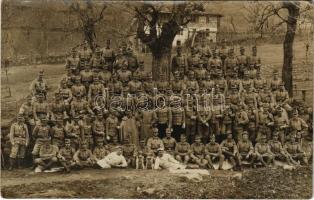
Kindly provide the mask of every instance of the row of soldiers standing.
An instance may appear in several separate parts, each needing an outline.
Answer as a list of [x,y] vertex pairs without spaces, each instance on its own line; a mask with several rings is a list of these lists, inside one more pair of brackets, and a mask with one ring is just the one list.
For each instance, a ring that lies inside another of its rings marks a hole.
[[[138,61],[131,48],[123,44],[117,54],[110,48],[110,42],[101,50],[98,46],[93,54],[85,43],[80,51],[73,50],[66,62],[67,74],[62,79],[59,87],[55,94],[54,102],[48,104],[47,97],[48,87],[44,80],[42,70],[31,86],[31,95],[21,108],[19,118],[25,120],[26,126],[20,120],[12,126],[10,136],[12,147],[11,156],[13,164],[15,158],[24,158],[26,146],[33,142],[34,147],[32,153],[35,161],[40,155],[40,149],[47,140],[59,148],[63,148],[65,139],[69,140],[73,148],[79,149],[83,142],[89,149],[93,149],[98,144],[116,145],[124,142],[130,149],[123,152],[133,155],[131,150],[145,143],[149,149],[155,151],[162,146],[170,153],[177,149],[178,156],[191,151],[203,151],[201,147],[189,149],[185,148],[176,148],[176,146],[191,144],[197,141],[207,144],[214,135],[217,142],[222,144],[226,140],[230,143],[243,141],[243,135],[247,135],[250,142],[254,145],[261,140],[270,141],[275,135],[279,135],[279,143],[283,145],[294,136],[301,140],[309,134],[307,129],[311,119],[306,111],[300,107],[294,108],[282,81],[278,76],[278,71],[274,71],[273,78],[268,81],[261,76],[261,65],[255,46],[251,57],[244,55],[244,48],[240,48],[241,56],[235,57],[232,49],[228,50],[223,45],[220,50],[214,49],[211,54],[206,46],[191,49],[191,55],[186,59],[181,53],[181,48],[177,48],[177,53],[172,60],[172,71],[173,78],[169,81],[162,76],[160,80],[154,81],[152,75],[146,72],[143,61]],[[299,153],[299,143],[293,142],[290,150]],[[183,134],[187,141],[179,142]],[[298,111],[302,112],[303,119],[298,116]]]

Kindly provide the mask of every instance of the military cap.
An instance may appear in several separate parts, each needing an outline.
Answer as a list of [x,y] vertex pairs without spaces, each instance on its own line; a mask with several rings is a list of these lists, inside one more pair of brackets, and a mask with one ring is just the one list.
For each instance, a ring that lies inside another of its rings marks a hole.
[[166,133],[171,133],[173,130],[170,128],[166,128]]
[[97,53],[101,53],[101,51],[99,47],[97,47],[95,51]]
[[240,50],[244,50],[246,49],[242,46],[241,45]]
[[37,97],[44,97],[44,94],[43,93],[39,93],[38,92]]
[[48,138],[42,138],[41,140],[44,142],[50,142],[51,141],[51,137],[46,137]]
[[196,135],[195,138],[196,139],[200,139],[203,138],[199,135]]
[[273,134],[273,138],[275,136],[279,136],[279,132],[278,131],[274,131]]
[[258,48],[254,45],[253,47],[252,45],[252,48],[253,50]]
[[152,131],[154,132],[158,132],[158,128],[153,128]]
[[273,74],[278,74],[278,70],[276,68],[273,72]]
[[294,109],[293,112],[293,114],[298,114],[298,110],[296,109]]
[[242,135],[248,135],[248,132],[247,131],[243,131]]
[[76,53],[77,52],[75,48],[72,48],[71,51],[72,53]]
[[41,117],[41,121],[48,121],[47,117],[43,117],[42,119]]
[[22,113],[18,113],[20,114],[17,114],[17,119],[23,119],[24,117]]
[[158,152],[164,151],[164,149],[162,148],[158,148],[157,151]]
[[73,118],[75,121],[75,119],[79,119],[81,118],[77,115],[76,114]]
[[176,76],[180,75],[180,72],[179,71],[175,71],[174,74],[174,76]]
[[211,134],[210,137],[210,139],[215,139],[215,134]]
[[181,134],[180,137],[181,138],[186,138],[186,135],[185,134]]
[[266,135],[261,135],[260,139],[266,139]]
[[234,51],[233,47],[232,49],[231,47],[228,52],[231,53],[235,52]]
[[67,139],[66,137],[65,142],[67,144],[71,143],[71,141],[68,137]]
[[119,145],[113,148],[114,151],[121,150],[122,150],[122,147]]
[[39,72],[39,75],[43,75],[44,73],[45,72],[41,69]]
[[87,145],[87,141],[86,140],[82,140],[80,144],[83,145]]

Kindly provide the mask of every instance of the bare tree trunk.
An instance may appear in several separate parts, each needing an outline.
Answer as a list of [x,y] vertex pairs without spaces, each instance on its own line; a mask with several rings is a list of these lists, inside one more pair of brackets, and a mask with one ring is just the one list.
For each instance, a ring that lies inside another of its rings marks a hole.
[[284,58],[282,72],[282,79],[285,83],[285,87],[292,98],[293,95],[293,79],[292,75],[293,67],[293,45],[297,24],[297,18],[299,17],[300,11],[299,13],[299,8],[295,3],[287,2],[286,1],[285,5],[288,10],[289,13],[287,25],[287,29],[283,45],[284,51]]
[[159,54],[155,54],[157,53],[152,54],[152,71],[153,79],[156,80],[161,80],[161,76],[162,74],[165,80],[169,80],[170,78],[171,54],[171,50],[170,50],[166,52],[162,52]]

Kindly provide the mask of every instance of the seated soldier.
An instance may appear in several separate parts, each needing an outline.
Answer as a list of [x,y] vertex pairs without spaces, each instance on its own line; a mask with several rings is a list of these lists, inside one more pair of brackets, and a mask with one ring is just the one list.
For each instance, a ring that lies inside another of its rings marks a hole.
[[163,141],[158,137],[158,130],[157,128],[153,128],[153,136],[148,139],[147,141],[147,145],[148,149],[152,150],[155,154],[156,156],[157,154],[157,149],[161,148],[165,148],[164,147]]
[[68,173],[70,172],[71,168],[72,167],[76,164],[75,163],[73,159],[74,153],[75,155],[75,150],[72,146],[71,148],[71,140],[69,139],[65,139],[64,147],[61,148],[57,156],[59,161],[64,168],[64,170]]
[[110,143],[106,145],[108,150],[110,151],[108,152],[113,152],[114,148],[118,146],[119,146],[118,137],[116,136],[115,135],[112,139],[112,143]]
[[202,136],[198,135],[195,137],[195,141],[191,146],[191,151],[190,155],[192,163],[196,164],[201,168],[206,168],[206,166],[208,163],[208,162],[205,158],[205,147],[203,143],[201,143],[201,137]]
[[277,131],[273,133],[273,139],[268,142],[270,147],[270,149],[273,155],[273,159],[276,160],[285,161],[289,164],[291,164],[291,161],[287,153],[285,152],[281,143],[279,140],[279,134]]
[[55,163],[58,161],[57,156],[58,151],[58,147],[51,144],[50,142],[50,138],[45,138],[47,139],[43,139],[43,144],[40,148],[39,153],[39,158],[37,158],[34,160],[34,164],[37,165],[37,168],[39,172],[41,172],[48,169]]
[[300,165],[299,164],[297,161],[301,162],[306,165],[308,164],[308,161],[305,153],[302,149],[301,145],[296,140],[296,135],[291,135],[289,141],[285,143],[284,148],[284,149],[287,153],[287,154],[290,158],[292,162],[292,163],[296,164]]
[[137,154],[137,149],[135,145],[131,143],[129,136],[128,138],[127,136],[124,140],[125,143],[124,144],[122,147],[123,151],[123,155],[125,158],[127,162],[128,166],[130,166],[134,167],[135,165],[135,157]]
[[237,152],[237,147],[235,142],[232,137],[232,134],[228,134],[227,137],[221,144],[222,153],[226,159],[228,159],[231,163],[234,169],[236,166],[236,161],[238,161]]
[[105,169],[114,167],[119,168],[124,168],[128,166],[125,158],[123,155],[123,151],[121,146],[116,146],[111,153],[107,155],[104,159],[98,161],[97,163],[101,168]]
[[175,158],[180,162],[184,162],[182,163],[187,164],[189,162],[190,158],[189,153],[190,155],[190,145],[187,141],[186,143],[186,136],[183,134],[181,134],[180,138],[180,142],[177,143],[175,147]]
[[179,161],[175,160],[173,156],[165,152],[164,149],[160,148],[157,151],[157,156],[155,160],[154,167],[154,169],[185,169],[186,167],[186,165],[181,164]]
[[262,135],[258,143],[256,143],[255,147],[255,151],[257,158],[258,161],[262,161],[260,162],[265,166],[269,166],[273,159],[273,155],[270,149],[270,147],[266,141],[268,141],[267,140],[265,135]]
[[213,133],[210,137],[210,141],[205,147],[205,154],[206,154],[205,158],[208,162],[208,168],[210,169],[214,169],[213,162],[218,161],[219,161],[219,170],[222,170],[223,160],[224,162],[224,157],[222,153],[220,145],[215,141],[215,136]]
[[254,161],[256,157],[254,152],[254,148],[252,143],[249,139],[248,136],[248,132],[246,131],[244,131],[242,136],[242,140],[239,141],[237,145],[238,150],[239,162],[239,167],[241,171],[242,169],[242,162],[243,160],[248,161],[250,165],[253,165]]
[[165,151],[169,154],[173,156],[174,154],[175,149],[176,145],[176,141],[172,136],[171,138],[172,129],[168,128],[166,130],[166,138],[165,136],[162,140],[165,148]]
[[110,150],[109,152],[108,147],[104,146],[104,140],[100,138],[98,138],[96,142],[96,146],[93,151],[93,154],[96,161],[100,160],[102,159],[110,153]]
[[81,143],[80,147],[76,152],[74,155],[75,166],[79,168],[92,167],[94,164],[94,157],[90,149],[88,149],[88,147],[87,142],[83,140]]

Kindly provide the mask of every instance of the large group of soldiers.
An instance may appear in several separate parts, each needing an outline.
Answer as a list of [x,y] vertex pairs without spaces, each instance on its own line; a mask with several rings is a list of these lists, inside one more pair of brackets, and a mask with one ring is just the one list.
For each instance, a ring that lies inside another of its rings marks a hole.
[[44,72],[40,71],[38,76],[31,85],[31,93],[20,109],[16,122],[12,124],[10,132],[11,151],[10,156],[10,169],[22,165],[27,147],[31,146],[34,166],[43,170],[60,163],[67,172],[72,168],[92,167],[105,158],[108,167],[128,167],[147,168],[158,158],[158,165],[167,168],[180,164],[192,167],[213,169],[216,162],[221,170],[225,160],[229,161],[235,169],[241,169],[244,162],[254,167],[258,164],[268,166],[277,160],[293,165],[307,164],[311,158],[302,148],[302,142],[307,139],[312,140],[312,112],[303,106],[295,106],[290,98],[276,69],[273,73],[273,77],[267,80],[262,76],[261,61],[257,54],[257,47],[253,46],[251,55],[245,55],[245,48],[240,47],[240,55],[236,56],[233,48],[227,48],[224,42],[218,47],[212,49],[204,43],[190,49],[188,54],[183,54],[180,46],[176,48],[177,53],[172,58],[170,80],[164,73],[154,81],[152,74],[146,71],[144,61],[138,59],[131,48],[122,43],[117,52],[113,50],[108,40],[105,48],[96,47],[94,53],[85,42],[81,49],[72,49],[65,66],[67,72],[61,81],[59,88],[53,93],[54,97],[53,102],[48,102],[48,94],[49,88],[44,78]]

